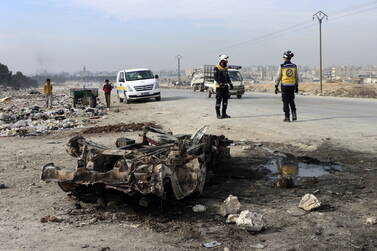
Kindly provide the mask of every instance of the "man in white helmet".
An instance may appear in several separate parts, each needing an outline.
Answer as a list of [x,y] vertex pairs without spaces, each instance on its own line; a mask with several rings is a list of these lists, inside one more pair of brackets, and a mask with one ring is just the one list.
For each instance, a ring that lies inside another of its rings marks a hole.
[[276,79],[275,92],[277,95],[279,85],[281,82],[281,87],[283,106],[283,110],[285,114],[284,122],[290,122],[290,110],[292,114],[292,121],[297,121],[296,105],[294,100],[295,98],[295,93],[298,93],[298,79],[297,66],[290,61],[294,55],[291,51],[288,51],[283,54],[284,63],[280,65]]
[[[229,88],[233,90],[233,86],[230,79],[227,66],[228,60],[229,57],[225,55],[220,55],[219,60],[220,58],[220,60],[219,64],[215,66],[214,71],[214,78],[216,90],[216,110],[217,118],[219,119],[226,118],[230,118],[230,117],[226,112],[228,103],[229,95]],[[222,104],[222,115],[220,112],[221,102]]]

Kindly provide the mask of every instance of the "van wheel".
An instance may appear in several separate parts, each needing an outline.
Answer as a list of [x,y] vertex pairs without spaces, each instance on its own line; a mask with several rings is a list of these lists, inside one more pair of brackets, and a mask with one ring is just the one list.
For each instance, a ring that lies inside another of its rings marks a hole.
[[131,100],[127,98],[127,97],[126,95],[124,101],[126,104],[130,104],[131,102]]
[[159,96],[154,99],[157,101],[161,101],[161,96]]
[[240,99],[242,98],[242,95],[237,95],[237,98]]

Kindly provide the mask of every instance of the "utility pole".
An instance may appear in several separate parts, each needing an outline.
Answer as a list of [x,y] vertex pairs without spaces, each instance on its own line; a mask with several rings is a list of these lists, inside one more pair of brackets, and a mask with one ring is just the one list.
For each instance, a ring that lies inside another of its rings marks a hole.
[[181,84],[181,71],[180,67],[181,69],[180,65],[180,62],[182,57],[181,55],[177,55],[176,57],[178,62],[178,84]]
[[316,17],[319,22],[319,31],[320,49],[320,90],[322,95],[323,93],[323,86],[322,81],[323,83],[322,65],[322,22],[325,17],[327,21],[328,20],[328,16],[323,12],[321,11],[319,11],[313,15],[313,21]]

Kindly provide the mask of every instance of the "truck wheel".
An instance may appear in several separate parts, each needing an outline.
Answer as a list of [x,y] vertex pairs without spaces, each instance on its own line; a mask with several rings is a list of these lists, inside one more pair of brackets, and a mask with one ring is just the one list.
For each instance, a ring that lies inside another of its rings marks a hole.
[[237,95],[237,98],[240,99],[242,98],[242,95]]
[[156,101],[160,101],[161,100],[161,96],[159,96],[155,98]]
[[74,97],[73,99],[73,106],[75,109],[77,105],[77,101]]
[[197,90],[197,85],[193,85],[193,92],[196,92]]

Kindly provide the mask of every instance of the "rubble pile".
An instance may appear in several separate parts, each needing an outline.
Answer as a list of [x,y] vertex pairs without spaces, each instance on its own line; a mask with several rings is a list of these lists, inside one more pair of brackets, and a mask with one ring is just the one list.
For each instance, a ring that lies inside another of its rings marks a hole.
[[104,105],[100,105],[96,108],[85,108],[77,109],[72,107],[72,101],[68,95],[54,95],[54,109],[49,109],[43,108],[45,102],[44,97],[41,93],[35,90],[29,90],[12,91],[6,93],[8,98],[1,102],[0,103],[0,136],[32,136],[44,134],[48,134],[50,131],[59,130],[84,126],[89,118],[99,118],[106,114]]
[[232,142],[225,137],[205,134],[207,128],[203,127],[192,135],[177,135],[154,128],[145,127],[138,143],[133,143],[117,148],[111,148],[97,144],[80,136],[76,136],[70,139],[66,147],[68,153],[77,159],[77,165],[74,171],[65,170],[50,163],[43,167],[41,179],[45,181],[57,181],[62,190],[81,200],[99,201],[106,204],[109,196],[118,193],[131,195],[138,193],[145,195],[152,194],[164,199],[170,196],[178,200],[182,199],[191,194],[196,193],[200,194],[203,190],[206,180],[207,170],[214,168],[217,163],[225,158],[230,158],[230,151],[229,146]]

